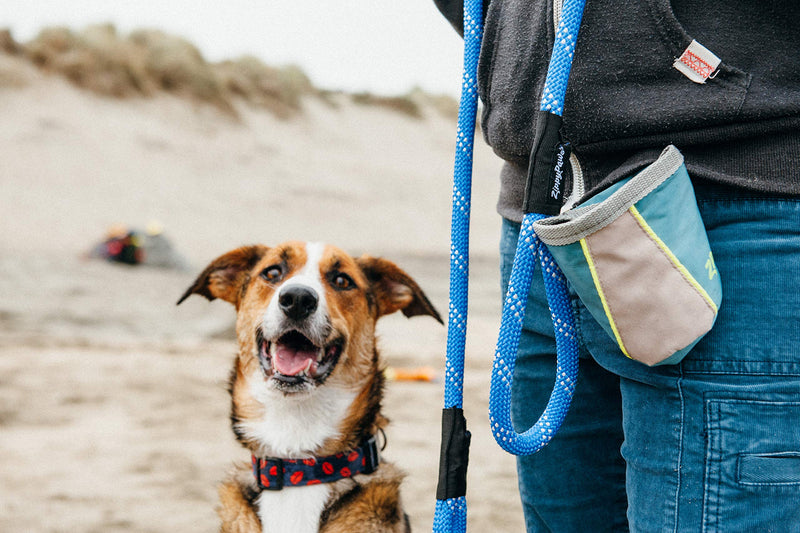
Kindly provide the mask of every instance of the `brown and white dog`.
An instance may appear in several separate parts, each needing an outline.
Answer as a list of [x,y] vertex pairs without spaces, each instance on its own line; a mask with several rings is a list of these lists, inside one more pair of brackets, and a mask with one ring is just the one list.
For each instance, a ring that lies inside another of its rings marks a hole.
[[220,514],[223,532],[325,533],[409,532],[410,528],[401,504],[399,488],[403,475],[392,463],[380,462],[375,438],[388,421],[380,414],[384,379],[376,346],[375,325],[379,317],[401,310],[406,316],[429,315],[441,322],[441,318],[415,281],[392,262],[367,256],[355,258],[332,246],[315,243],[288,242],[274,247],[257,245],[235,249],[212,261],[177,303],[195,294],[232,303],[237,311],[236,329],[239,349],[230,381],[232,427],[237,439],[252,453],[252,464],[242,464],[231,478],[220,487]]

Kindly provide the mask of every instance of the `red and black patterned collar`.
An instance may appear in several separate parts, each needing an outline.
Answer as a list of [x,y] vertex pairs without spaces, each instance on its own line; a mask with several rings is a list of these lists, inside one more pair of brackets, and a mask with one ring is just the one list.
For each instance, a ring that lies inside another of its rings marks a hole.
[[380,455],[374,435],[352,451],[335,454],[331,456],[301,459],[258,458],[252,456],[253,473],[259,488],[267,490],[281,490],[285,487],[304,486],[323,483],[329,483],[358,474],[368,474],[374,472],[380,461]]

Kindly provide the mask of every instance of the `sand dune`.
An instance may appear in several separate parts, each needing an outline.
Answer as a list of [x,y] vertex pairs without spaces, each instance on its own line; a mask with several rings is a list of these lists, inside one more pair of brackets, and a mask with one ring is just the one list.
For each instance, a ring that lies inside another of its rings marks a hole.
[[[358,105],[349,98],[304,99],[302,112],[287,120],[238,102],[236,119],[214,107],[167,95],[116,100],[79,90],[59,77],[45,75],[17,57],[0,54],[0,148],[0,458],[0,531],[216,531],[215,485],[233,461],[249,458],[230,435],[225,384],[234,349],[232,333],[233,313],[226,304],[193,299],[177,309],[173,303],[208,260],[239,244],[300,239],[332,242],[355,254],[370,253],[394,259],[418,280],[440,311],[446,312],[452,151],[455,137],[453,121],[426,107],[420,119],[379,107]],[[500,296],[495,252],[500,220],[493,214],[499,163],[487,147],[477,149],[472,231],[473,275],[465,409],[474,435],[469,497],[471,531],[518,531],[522,528],[512,460],[493,444],[487,425],[488,378],[498,322]],[[442,384],[391,382],[387,390],[386,412],[392,420],[385,455],[409,472],[404,495],[416,531],[430,530],[433,514]],[[80,257],[115,222],[141,228],[155,218],[194,268],[188,272],[119,266]],[[381,350],[390,365],[443,367],[445,329],[432,321],[391,316],[381,326]]]

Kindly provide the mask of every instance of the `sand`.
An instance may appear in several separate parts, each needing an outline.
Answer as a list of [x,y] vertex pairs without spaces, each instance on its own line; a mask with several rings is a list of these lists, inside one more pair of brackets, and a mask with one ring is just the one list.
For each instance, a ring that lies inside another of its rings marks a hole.
[[[214,109],[171,97],[119,100],[97,97],[0,54],[0,74],[15,81],[0,88],[0,187],[0,531],[83,531],[88,532],[217,531],[215,486],[234,461],[250,459],[229,431],[226,379],[234,355],[233,310],[227,304],[194,298],[178,308],[174,302],[210,259],[241,244],[299,239],[331,242],[355,254],[368,253],[393,259],[417,280],[440,311],[446,315],[452,154],[455,124],[429,108],[419,120],[385,109],[355,105],[346,98],[306,99],[303,114],[285,121],[241,105],[237,121]],[[497,262],[499,219],[494,211],[500,162],[482,142],[476,151],[472,233],[472,279],[465,408],[473,438],[468,497],[470,531],[521,531],[522,525],[512,458],[494,444],[487,425],[488,380],[497,332],[500,302]],[[384,411],[391,419],[385,456],[409,473],[402,493],[415,531],[430,531],[433,517],[443,384],[395,381],[388,385]],[[115,265],[81,258],[114,222],[142,227],[156,219],[192,267],[185,271]],[[446,330],[429,318],[406,319],[398,315],[381,320],[381,352],[390,366],[443,368]]]

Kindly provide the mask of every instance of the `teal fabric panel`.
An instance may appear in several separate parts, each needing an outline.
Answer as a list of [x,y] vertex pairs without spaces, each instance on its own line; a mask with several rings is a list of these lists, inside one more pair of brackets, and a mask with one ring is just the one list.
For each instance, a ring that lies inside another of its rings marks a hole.
[[572,287],[578,295],[583,303],[603,328],[614,338],[614,334],[606,315],[600,298],[595,287],[591,272],[584,256],[580,243],[576,242],[572,244],[563,246],[547,246],[551,253]]
[[706,291],[714,302],[719,306],[723,297],[719,275],[715,270],[713,276],[709,280],[709,269],[705,265],[714,266],[709,261],[710,248],[705,228],[697,207],[697,202],[691,182],[685,167],[681,166],[674,174],[647,196],[634,205],[648,224],[658,236]]

